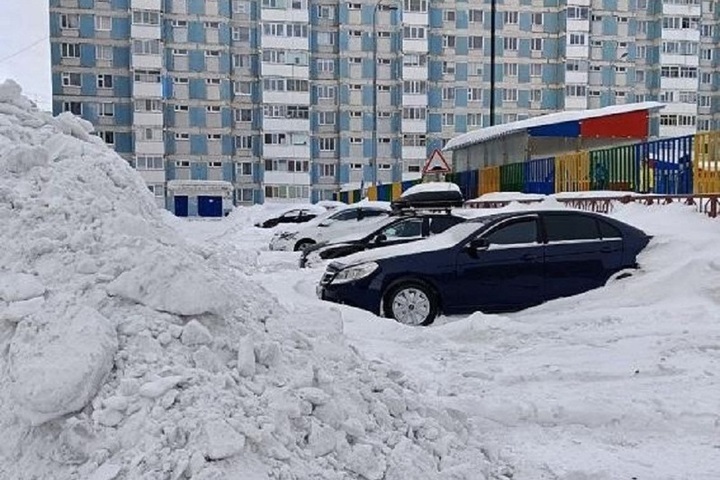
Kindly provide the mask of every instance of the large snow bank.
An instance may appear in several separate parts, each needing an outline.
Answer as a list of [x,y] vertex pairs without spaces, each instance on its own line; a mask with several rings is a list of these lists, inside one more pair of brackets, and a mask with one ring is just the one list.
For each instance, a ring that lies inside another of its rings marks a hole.
[[382,363],[366,361],[346,344],[337,314],[319,318],[314,311],[287,312],[273,297],[242,274],[226,268],[207,250],[178,241],[138,174],[90,133],[90,125],[67,114],[56,118],[38,111],[11,81],[0,87],[0,283],[0,479],[215,479],[236,478],[321,479],[488,478],[495,471],[469,433],[462,414],[424,402],[421,391],[401,373]]

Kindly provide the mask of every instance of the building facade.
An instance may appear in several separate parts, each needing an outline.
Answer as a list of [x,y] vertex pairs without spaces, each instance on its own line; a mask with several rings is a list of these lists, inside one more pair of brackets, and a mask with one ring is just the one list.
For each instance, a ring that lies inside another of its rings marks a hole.
[[[321,200],[345,187],[397,181],[418,174],[430,153],[455,135],[485,126],[567,109],[582,109],[647,100],[659,100],[669,104],[657,120],[661,137],[720,128],[720,2],[693,0],[506,0],[495,5],[495,76],[491,75],[492,4],[454,0],[349,1],[325,0],[50,0],[50,18],[54,112],[70,111],[91,121],[99,134],[140,171],[160,203],[172,208],[166,189],[169,181],[222,181],[234,184],[233,201],[240,205],[278,199]],[[491,92],[495,92],[495,116],[490,120]]]

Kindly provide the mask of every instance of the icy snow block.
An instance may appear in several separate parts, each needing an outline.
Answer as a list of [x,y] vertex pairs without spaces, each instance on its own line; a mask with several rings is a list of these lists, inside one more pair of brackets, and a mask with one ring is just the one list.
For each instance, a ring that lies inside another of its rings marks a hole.
[[116,333],[110,321],[95,310],[85,306],[70,308],[61,318],[46,318],[47,322],[27,321],[20,323],[10,345],[9,354],[9,365],[10,393],[15,403],[15,410],[18,415],[33,425],[38,425],[84,408],[95,395],[113,365],[113,359],[118,347]]
[[245,437],[232,428],[228,423],[223,420],[213,420],[206,423],[204,430],[207,441],[205,451],[206,457],[212,460],[219,460],[233,456],[239,453],[243,450],[245,443]]
[[190,346],[206,344],[212,343],[213,338],[210,332],[206,327],[196,320],[192,320],[183,327],[183,330],[181,336],[181,342],[185,345]]
[[33,275],[21,273],[0,273],[0,299],[9,303],[27,300],[43,295],[46,290],[42,283]]
[[209,270],[190,265],[168,255],[160,255],[152,261],[147,262],[121,274],[107,286],[108,294],[129,299],[159,311],[185,316],[190,316],[211,313],[222,315],[229,312],[233,308],[230,292],[226,291],[222,282]]

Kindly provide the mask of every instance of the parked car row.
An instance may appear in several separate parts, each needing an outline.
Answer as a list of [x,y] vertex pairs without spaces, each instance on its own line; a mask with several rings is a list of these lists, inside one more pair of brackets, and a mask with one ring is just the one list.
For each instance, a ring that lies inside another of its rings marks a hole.
[[331,259],[316,289],[320,299],[361,308],[408,325],[430,325],[439,314],[516,311],[554,299],[578,294],[605,285],[609,278],[630,274],[637,266],[637,257],[651,238],[639,229],[609,217],[593,213],[570,210],[527,210],[500,213],[456,208],[464,203],[459,189],[454,183],[419,184],[410,189],[396,202],[363,202],[320,214],[294,229],[284,228],[273,236],[269,249],[300,251],[300,267],[314,266]]

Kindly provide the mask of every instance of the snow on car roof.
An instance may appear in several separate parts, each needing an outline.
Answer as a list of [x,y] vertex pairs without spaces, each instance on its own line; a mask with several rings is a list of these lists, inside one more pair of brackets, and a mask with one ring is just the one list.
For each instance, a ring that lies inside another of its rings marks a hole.
[[414,185],[401,194],[401,198],[420,193],[433,192],[444,192],[453,191],[461,193],[460,187],[454,183],[450,182],[430,182]]

